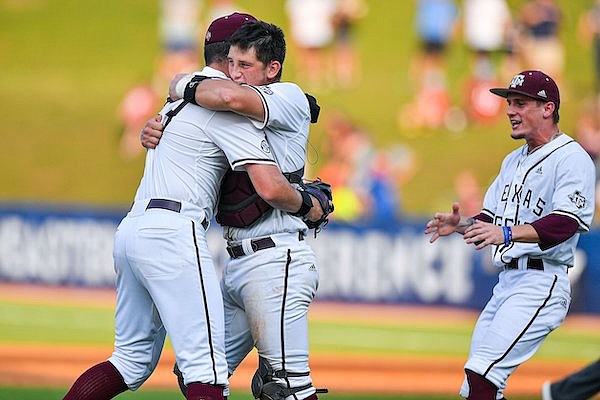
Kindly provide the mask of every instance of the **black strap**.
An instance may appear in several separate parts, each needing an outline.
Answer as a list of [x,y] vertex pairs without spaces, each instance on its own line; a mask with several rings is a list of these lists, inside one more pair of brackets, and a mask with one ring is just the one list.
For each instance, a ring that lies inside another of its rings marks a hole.
[[172,118],[176,115],[188,104],[186,101],[182,101],[176,108],[172,109],[165,114],[166,120],[163,125],[163,131],[170,122],[171,122]]
[[302,182],[302,178],[304,174],[304,166],[302,167],[296,171],[288,173],[283,173],[284,177],[291,183],[296,183],[298,184]]

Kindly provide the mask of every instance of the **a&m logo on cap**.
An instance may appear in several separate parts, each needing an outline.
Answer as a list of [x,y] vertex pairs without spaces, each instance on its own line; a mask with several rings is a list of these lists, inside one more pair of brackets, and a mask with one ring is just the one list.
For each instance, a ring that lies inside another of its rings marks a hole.
[[509,87],[514,88],[518,86],[523,86],[525,78],[525,75],[521,74],[519,74],[514,76],[509,86]]

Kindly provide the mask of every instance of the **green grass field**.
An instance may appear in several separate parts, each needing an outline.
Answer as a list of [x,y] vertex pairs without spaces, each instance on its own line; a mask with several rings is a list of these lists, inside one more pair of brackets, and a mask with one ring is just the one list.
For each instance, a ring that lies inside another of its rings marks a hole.
[[[2,0],[0,4],[0,104],[6,116],[3,120],[3,150],[0,165],[3,177],[0,189],[0,200],[78,203],[127,207],[139,180],[144,157],[128,161],[120,159],[117,148],[119,131],[118,105],[126,91],[135,84],[150,82],[157,64],[159,49],[158,20],[159,2],[142,0],[89,2],[70,1],[20,1]],[[441,208],[446,209],[455,197],[453,179],[457,172],[466,168],[472,168],[484,186],[497,171],[501,157],[516,144],[508,137],[506,120],[489,127],[470,127],[457,135],[442,130],[400,132],[396,124],[396,113],[413,95],[412,81],[408,68],[417,48],[412,21],[414,2],[402,0],[367,0],[369,11],[358,27],[358,43],[363,71],[362,78],[353,89],[317,93],[325,115],[335,110],[345,111],[372,135],[376,146],[383,147],[401,141],[414,149],[418,162],[417,174],[403,187],[404,206],[409,213],[422,214]],[[558,0],[564,14],[564,23],[561,32],[566,48],[564,100],[561,109],[561,127],[567,132],[573,132],[583,101],[591,95],[593,84],[591,49],[578,40],[575,30],[579,15],[592,1]],[[462,88],[469,62],[468,51],[458,38],[450,50],[448,67],[452,97],[458,104],[463,97]],[[277,23],[287,30],[287,23],[281,0],[238,0],[237,4],[259,17]],[[295,80],[294,62],[296,55],[291,44],[283,79]],[[317,151],[322,147],[323,123],[316,125],[311,133],[311,142]],[[310,157],[317,166],[323,161],[314,154]],[[510,0],[509,4],[516,10],[522,2]]]

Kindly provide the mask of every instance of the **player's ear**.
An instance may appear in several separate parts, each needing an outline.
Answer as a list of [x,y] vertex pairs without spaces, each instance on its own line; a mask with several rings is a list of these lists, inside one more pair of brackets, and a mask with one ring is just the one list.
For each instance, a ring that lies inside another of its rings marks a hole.
[[280,62],[275,60],[273,60],[268,63],[267,68],[267,76],[269,80],[275,79],[279,73],[282,67]]
[[555,103],[551,102],[546,102],[544,105],[544,116],[549,118],[552,117],[553,114],[556,106]]

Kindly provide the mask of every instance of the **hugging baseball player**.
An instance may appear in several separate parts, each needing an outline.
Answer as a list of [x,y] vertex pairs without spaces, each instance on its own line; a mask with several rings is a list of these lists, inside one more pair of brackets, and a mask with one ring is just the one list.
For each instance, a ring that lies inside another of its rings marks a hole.
[[[247,118],[234,113],[212,111],[181,100],[167,103],[161,112],[164,132],[160,147],[148,151],[143,175],[131,210],[118,226],[114,252],[117,294],[114,352],[109,359],[90,368],[77,379],[65,396],[65,400],[99,400],[110,399],[122,392],[139,388],[153,372],[159,360],[167,333],[170,337],[186,391],[187,400],[223,400],[227,391],[228,367],[225,355],[225,330],[222,298],[217,274],[207,247],[205,233],[216,207],[219,185],[229,167],[234,171],[245,168],[258,194],[272,206],[293,212],[304,207],[305,197],[282,175],[262,130],[256,128]],[[227,47],[217,45],[202,73],[206,76],[225,79]],[[243,14],[219,19],[212,33],[228,35],[248,20]],[[308,215],[317,210],[317,219],[321,216],[316,205],[303,214]]]
[[[259,365],[251,384],[254,397],[261,399],[317,399],[317,391],[312,384],[308,360],[308,309],[316,293],[318,281],[318,264],[313,251],[304,239],[309,226],[318,229],[322,219],[315,225],[302,217],[311,207],[312,200],[306,196],[304,205],[295,214],[263,208],[247,195],[253,192],[243,174],[227,174],[222,184],[217,221],[224,226],[224,235],[230,257],[225,266],[221,283],[225,310],[225,335],[227,363],[231,375],[254,346],[259,352]],[[311,115],[311,101],[296,84],[279,82],[285,53],[285,42],[282,30],[274,25],[259,21],[245,24],[229,38],[229,73],[235,82],[190,76],[171,87],[177,90],[169,95],[173,98],[180,97],[213,109],[228,109],[250,116],[258,128],[264,129],[275,158],[289,180],[317,198],[325,216],[333,209],[329,206],[331,194],[323,199],[311,184],[305,185],[302,180],[310,121],[316,121],[316,115]],[[160,132],[151,132],[152,121],[148,121],[143,135],[160,137]],[[147,144],[153,141],[142,136],[142,142]]]
[[559,89],[552,78],[537,70],[528,70],[515,75],[507,88],[489,89],[493,93],[507,99],[507,115],[510,122],[512,139],[525,139],[525,144],[512,152],[504,159],[499,173],[486,192],[481,213],[473,217],[461,216],[459,203],[453,203],[451,213],[436,213],[426,226],[425,233],[431,235],[431,242],[455,232],[462,234],[466,243],[481,249],[490,246],[494,264],[499,270],[499,277],[490,299],[479,316],[473,331],[469,356],[464,368],[466,376],[459,393],[462,397],[472,400],[490,400],[503,399],[508,378],[520,364],[532,357],[547,336],[563,322],[570,304],[570,284],[567,272],[573,266],[576,247],[580,233],[588,231],[594,212],[595,169],[592,160],[582,147],[558,128],[560,100]]

